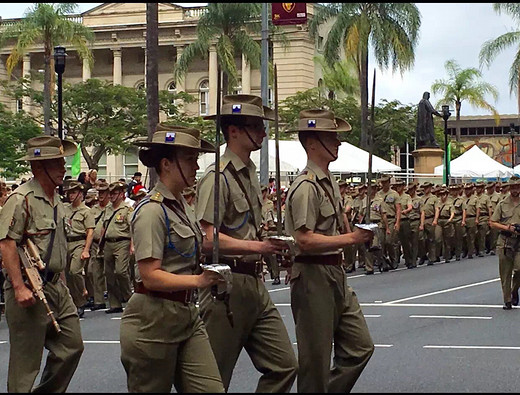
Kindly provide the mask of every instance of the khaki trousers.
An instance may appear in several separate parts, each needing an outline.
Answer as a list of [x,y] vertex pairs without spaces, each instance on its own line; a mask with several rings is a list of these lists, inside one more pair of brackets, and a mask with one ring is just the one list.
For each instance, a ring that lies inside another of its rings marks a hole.
[[104,297],[104,293],[106,290],[106,285],[104,269],[104,258],[97,255],[98,247],[98,243],[94,242],[92,244],[90,261],[88,266],[87,277],[92,285],[92,293],[93,294],[89,295],[94,297],[94,304],[101,304],[105,303]]
[[433,219],[429,219],[427,223],[425,220],[424,229],[425,250],[428,254],[428,259],[432,262],[434,262],[440,254],[440,249],[438,252],[439,244],[439,239],[440,234],[438,230],[437,233],[435,228],[437,228],[432,225]]
[[515,252],[512,257],[507,255],[503,247],[498,247],[497,249],[499,260],[499,272],[504,303],[511,302],[511,294],[512,290],[517,291],[520,287],[520,252]]
[[187,304],[141,294],[133,294],[122,316],[120,330],[121,352],[121,361],[126,372],[128,392],[136,392],[157,393],[170,392],[173,384],[178,393],[220,393],[224,391],[217,365],[204,326],[197,309],[193,303]]
[[486,250],[486,237],[489,232],[488,216],[484,218],[478,220],[481,222],[477,225],[477,229],[476,242],[478,249],[478,254],[484,254]]
[[[347,284],[347,275],[341,267],[315,264],[304,264],[296,262],[292,267],[291,290],[291,306],[296,328],[296,336],[298,348],[299,373],[297,383],[298,392],[326,393],[331,392],[350,392],[374,352],[374,345],[355,293]],[[330,368],[331,354],[334,346],[333,369]]]
[[297,376],[297,361],[286,328],[280,315],[270,298],[262,279],[244,274],[233,273],[233,285],[230,297],[230,306],[233,314],[234,326],[229,323],[224,302],[213,299],[209,288],[199,290],[200,310],[226,391],[229,386],[234,368],[242,349],[245,349],[257,370],[262,373],[255,392],[289,392]]
[[80,307],[86,304],[86,298],[83,293],[85,288],[85,282],[84,273],[86,261],[81,259],[81,254],[85,245],[85,239],[73,242],[68,242],[67,266],[65,273],[67,284],[74,303],[76,307]]
[[467,218],[466,221],[466,245],[468,257],[471,256],[475,255],[475,245],[477,229],[476,220],[475,218]]
[[441,233],[441,238],[443,245],[443,251],[444,259],[447,260],[451,259],[451,252],[454,245],[454,230],[453,223],[448,223],[448,219],[438,219],[438,227]]
[[394,228],[396,221],[395,219],[388,219],[388,227],[390,231],[390,234],[386,234],[384,244],[383,255],[388,257],[393,267],[397,267],[399,262],[399,241],[398,232]]
[[116,242],[106,242],[104,249],[104,268],[110,308],[118,308],[122,307],[122,303],[129,300],[132,294],[129,269],[130,251],[130,239]]
[[454,231],[454,244],[455,256],[456,258],[460,258],[462,253],[462,249],[465,237],[466,237],[466,229],[461,224],[461,219],[457,219],[459,220],[454,220],[455,222],[453,223]]
[[[68,289],[62,281],[58,280],[57,284],[47,283],[44,287],[44,292],[51,309],[61,328],[61,334],[56,332],[47,313],[43,303],[39,300],[32,306],[25,308],[19,306],[15,299],[14,290],[9,281],[5,281],[5,311],[9,332],[9,338],[10,348],[7,387],[7,392],[37,392],[46,393],[65,392],[75,372],[84,348],[79,319],[76,308],[73,302]],[[44,348],[49,351],[39,385],[32,387],[39,373]]]
[[416,260],[413,259],[412,254],[414,238],[417,238],[418,236],[417,232],[412,233],[411,222],[409,219],[402,219],[400,225],[399,235],[400,243],[402,247],[406,267],[413,266],[416,264]]

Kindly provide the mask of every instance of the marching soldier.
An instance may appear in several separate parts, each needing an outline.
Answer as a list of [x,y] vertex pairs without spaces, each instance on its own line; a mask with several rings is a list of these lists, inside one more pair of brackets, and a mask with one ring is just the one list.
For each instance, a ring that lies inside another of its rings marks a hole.
[[452,223],[455,213],[451,200],[448,200],[448,189],[444,187],[438,191],[440,198],[436,206],[434,220],[432,224],[440,229],[441,233],[441,239],[443,242],[444,262],[446,263],[450,262],[454,235],[453,223]]
[[[262,234],[265,236],[276,235],[276,227],[274,219],[274,205],[272,201],[267,198],[268,189],[268,185],[261,185],[262,199]],[[264,258],[267,262],[269,269],[271,277],[273,280],[273,285],[278,285],[281,283],[279,275],[280,270],[278,261],[276,255],[272,254],[264,255]]]
[[123,312],[122,304],[128,301],[132,294],[129,265],[130,257],[134,252],[133,243],[131,239],[131,232],[130,228],[131,216],[133,209],[124,202],[125,198],[126,184],[120,181],[109,184],[109,192],[111,204],[105,210],[101,219],[100,223],[102,227],[101,239],[99,244],[104,257],[104,269],[110,307],[105,313],[110,314]]
[[390,176],[384,176],[378,181],[381,183],[382,189],[376,193],[377,195],[382,197],[385,206],[384,210],[386,214],[388,222],[388,227],[384,242],[383,255],[389,258],[391,269],[395,269],[398,267],[400,258],[398,232],[399,232],[401,215],[401,205],[399,201],[399,194],[390,188]]
[[156,169],[159,179],[154,188],[135,210],[132,221],[137,263],[135,292],[130,299],[121,319],[121,360],[127,376],[128,392],[171,392],[172,383],[179,393],[205,392],[209,393],[224,392],[218,368],[202,321],[194,301],[194,290],[218,284],[219,274],[209,271],[200,272],[201,245],[205,242],[199,225],[182,196],[183,185],[189,186],[195,181],[198,152],[210,152],[215,149],[211,144],[201,139],[199,130],[175,126],[158,125],[151,142],[134,143],[149,148],[139,150],[139,158],[143,164]]
[[402,211],[401,212],[401,223],[399,231],[399,238],[403,251],[406,267],[409,268],[416,263],[412,259],[412,233],[410,225],[410,219],[409,215],[413,208],[411,196],[404,192],[405,183],[403,180],[399,180],[394,183],[394,187],[399,196]]
[[502,182],[501,189],[501,200],[502,200],[507,197],[509,193],[509,190],[510,184],[507,182],[503,183]]
[[[341,250],[346,245],[371,241],[372,232],[357,229],[353,232],[343,233],[347,225],[345,216],[341,213],[339,187],[328,169],[329,163],[337,159],[340,142],[337,133],[350,131],[351,127],[346,121],[335,117],[331,111],[314,109],[300,111],[297,132],[308,157],[307,166],[291,185],[286,210],[286,231],[296,239],[297,250],[291,276],[291,306],[296,327],[296,336],[298,349],[299,373],[297,382],[298,392],[350,392],[372,355],[374,346],[355,293],[347,284],[347,275],[341,267]],[[330,370],[330,364],[333,341],[334,345],[334,370]]]
[[463,216],[462,224],[466,229],[466,237],[465,242],[467,253],[468,259],[473,259],[475,252],[475,245],[477,229],[476,218],[478,198],[474,193],[474,188],[472,183],[470,183],[465,185],[464,189],[465,191],[464,215]]
[[[361,213],[363,205],[366,204],[366,192],[367,188],[365,184],[363,184],[358,187],[358,192],[357,196],[353,195],[352,209],[351,214],[351,229],[353,230],[356,223],[359,223],[359,220]],[[352,245],[354,251],[353,255],[358,258],[358,268],[366,268],[366,247],[364,243]]]
[[520,260],[518,259],[520,255],[520,233],[516,231],[515,224],[520,224],[520,180],[509,181],[509,182],[510,194],[498,203],[491,219],[491,227],[500,231],[497,243],[497,249],[499,260],[499,271],[504,302],[503,309],[507,310],[511,310],[513,305],[517,306],[519,301],[518,290],[520,287]]
[[[352,210],[352,206],[353,200],[351,196],[347,193],[348,185],[345,180],[339,180],[338,184],[340,192],[341,200],[341,206],[346,216],[349,223],[349,229],[350,227],[350,218]],[[343,250],[343,255],[347,273],[351,273],[356,270],[355,259],[356,259],[354,246],[346,246]]]
[[66,226],[68,249],[68,265],[65,273],[68,287],[80,318],[83,317],[85,308],[87,295],[84,274],[86,265],[90,257],[90,250],[93,238],[93,230],[95,227],[94,219],[89,209],[83,201],[83,196],[84,185],[76,181],[72,181],[64,192],[66,192],[69,202],[65,206]]
[[485,244],[487,235],[489,231],[489,227],[490,209],[491,204],[490,199],[488,194],[484,193],[485,184],[483,182],[476,184],[477,209],[476,216],[477,232],[476,243],[478,247],[477,256],[482,258],[486,249]]
[[422,197],[417,196],[416,192],[418,184],[414,182],[408,185],[407,192],[410,197],[412,206],[412,210],[407,214],[409,219],[410,235],[409,234],[411,248],[410,253],[410,264],[409,269],[417,268],[417,259],[419,255],[419,241],[420,233],[419,229],[421,216],[421,209]]
[[433,265],[437,260],[438,254],[440,253],[437,249],[437,241],[439,234],[435,232],[435,226],[432,224],[435,216],[435,208],[439,199],[434,195],[431,192],[433,184],[429,182],[424,182],[423,187],[424,195],[422,196],[421,213],[421,221],[419,229],[420,231],[424,231],[425,250],[428,254],[428,260],[427,265]]
[[454,245],[453,247],[456,261],[460,261],[462,252],[462,245],[464,240],[466,236],[465,232],[465,228],[462,224],[463,215],[464,211],[464,203],[465,199],[459,195],[459,194],[462,189],[462,185],[460,184],[450,185],[449,189],[454,210],[454,215],[452,221],[453,225],[454,237]]
[[103,180],[98,180],[95,187],[98,193],[98,203],[91,208],[91,213],[94,218],[95,230],[94,228],[93,239],[91,250],[91,257],[87,274],[87,278],[90,278],[92,285],[94,302],[90,309],[94,311],[107,308],[106,307],[104,296],[106,289],[106,283],[104,271],[104,260],[103,255],[99,250],[99,243],[101,236],[101,219],[103,216],[105,210],[110,203],[109,184]]
[[[486,191],[489,197],[490,203],[490,211],[489,215],[491,219],[492,214],[496,207],[496,206],[500,200],[500,194],[496,190],[497,184],[494,182],[488,182],[486,187]],[[489,227],[489,230],[486,244],[487,246],[487,252],[491,255],[496,255],[496,246],[498,235],[497,229]]]
[[[222,131],[227,144],[226,150],[220,159],[220,176],[219,218],[215,221],[214,214],[214,166],[209,166],[197,186],[197,217],[210,242],[213,242],[213,229],[215,222],[220,224],[219,235],[220,255],[219,262],[230,266],[233,273],[233,285],[229,300],[234,319],[234,327],[228,321],[224,301],[214,301],[209,289],[200,290],[200,310],[221,375],[225,390],[229,387],[235,365],[242,349],[246,349],[256,369],[262,373],[256,392],[289,392],[297,375],[297,361],[285,325],[260,276],[262,272],[261,255],[280,254],[288,247],[285,242],[269,239],[260,240],[262,198],[255,165],[250,158],[252,152],[260,149],[265,135],[264,120],[274,120],[273,110],[263,106],[261,98],[255,95],[224,95],[221,114]],[[213,114],[206,119],[217,119]]]
[[[366,253],[366,275],[372,275],[374,272],[374,263],[377,265],[380,272],[385,272],[389,271],[389,266],[386,257],[383,256],[383,248],[388,228],[388,221],[386,216],[385,207],[382,196],[378,195],[376,185],[373,185],[371,189],[370,202],[370,221],[378,225],[378,228],[375,233],[371,244]],[[362,216],[366,218],[366,198],[363,202],[362,211]]]
[[[84,348],[77,309],[64,282],[64,271],[67,264],[67,243],[64,225],[65,211],[56,188],[62,184],[65,173],[65,157],[74,155],[78,149],[73,143],[50,136],[39,136],[27,140],[27,154],[19,160],[29,161],[34,178],[15,189],[9,197],[0,213],[0,248],[3,260],[6,318],[9,330],[9,341],[10,345],[7,384],[7,392],[65,392],[77,367]],[[36,246],[46,267],[40,274],[44,283],[43,290],[48,303],[61,329],[61,333],[57,334],[43,303],[35,299],[33,291],[26,286],[17,247],[26,243],[29,238]],[[49,350],[40,384],[33,387],[40,370],[44,347]]]

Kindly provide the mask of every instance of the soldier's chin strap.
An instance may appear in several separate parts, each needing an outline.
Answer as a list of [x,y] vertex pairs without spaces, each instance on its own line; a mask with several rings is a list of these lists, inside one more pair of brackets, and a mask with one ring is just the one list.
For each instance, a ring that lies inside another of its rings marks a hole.
[[48,178],[55,187],[59,187],[57,186],[60,185],[55,182],[54,181],[48,172],[46,166],[45,167],[42,163],[44,171]]
[[330,155],[333,159],[333,160],[337,160],[338,156],[333,154],[325,145],[322,141],[319,136],[319,134],[315,133],[317,139],[323,147]]
[[175,161],[176,163],[182,178],[184,182],[186,187],[190,187],[190,186],[185,176],[178,160],[178,159],[177,155],[174,155]]
[[250,135],[246,127],[242,127],[242,128],[245,132],[247,136],[255,148],[256,150],[261,149],[261,143],[260,145],[255,142]]

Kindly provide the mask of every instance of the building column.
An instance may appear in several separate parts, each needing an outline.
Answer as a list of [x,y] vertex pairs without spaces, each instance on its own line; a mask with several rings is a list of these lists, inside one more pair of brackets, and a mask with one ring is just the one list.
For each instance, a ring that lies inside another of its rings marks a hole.
[[212,45],[209,50],[209,108],[208,114],[210,115],[216,113],[217,91],[217,75],[218,71],[216,47]]
[[[0,59],[0,80],[9,80],[9,79],[5,63],[2,58],[1,56]],[[4,104],[7,108],[11,108],[12,104],[12,102],[6,95],[0,94],[0,103]]]
[[[178,80],[176,82],[177,92],[184,91],[186,91],[186,78],[188,73],[184,73],[186,74]],[[184,46],[177,46],[176,49],[177,53],[176,58],[176,64],[184,51]]]
[[147,53],[146,46],[144,47],[142,47],[144,52],[144,86],[146,89],[147,83],[147,63]]
[[113,85],[121,85],[122,83],[122,51],[119,47],[119,49],[114,49],[113,52]]
[[[30,54],[27,54],[23,56],[22,72],[22,76],[27,79],[31,80],[30,70],[31,68],[31,59]],[[31,102],[29,97],[23,97],[23,102],[22,106],[24,111],[29,112],[30,112],[31,108]],[[32,80],[30,84],[31,86],[32,84]]]
[[83,60],[82,81],[84,82],[91,78],[91,71],[89,63],[87,59],[86,58],[84,59]]
[[242,93],[245,94],[250,94],[251,92],[251,71],[250,64],[246,59],[243,53],[242,56],[242,80],[241,84],[242,88]]

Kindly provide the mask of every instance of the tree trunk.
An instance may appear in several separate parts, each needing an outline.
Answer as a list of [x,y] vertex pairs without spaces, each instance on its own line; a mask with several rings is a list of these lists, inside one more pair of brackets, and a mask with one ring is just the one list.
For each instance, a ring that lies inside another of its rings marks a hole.
[[222,92],[221,90],[222,95],[227,95],[231,93],[229,91],[228,93],[229,85],[229,77],[227,73],[223,71],[222,76]]
[[[146,88],[147,106],[148,128],[148,142],[152,141],[153,135],[156,131],[159,120],[158,76],[158,3],[146,3],[146,19],[147,23],[146,32]],[[157,181],[157,175],[154,168],[150,168],[150,172],[149,191],[153,188]]]
[[362,51],[365,52],[360,55],[361,62],[360,67],[359,83],[360,85],[361,113],[361,127],[360,144],[360,148],[367,150],[368,148],[368,129],[369,125],[368,118],[368,49]]
[[92,169],[99,170],[99,161],[103,155],[106,151],[105,145],[101,146],[94,147],[92,154],[92,156],[82,144],[81,149],[82,155],[85,160],[87,163],[89,169]]
[[44,127],[44,133],[47,135],[51,135],[51,75],[52,72],[51,67],[51,47],[50,43],[46,42],[44,52],[44,76],[43,99],[43,105]]
[[460,117],[461,103],[462,102],[458,101],[456,103],[456,141],[459,142],[460,142],[461,137],[460,122]]

